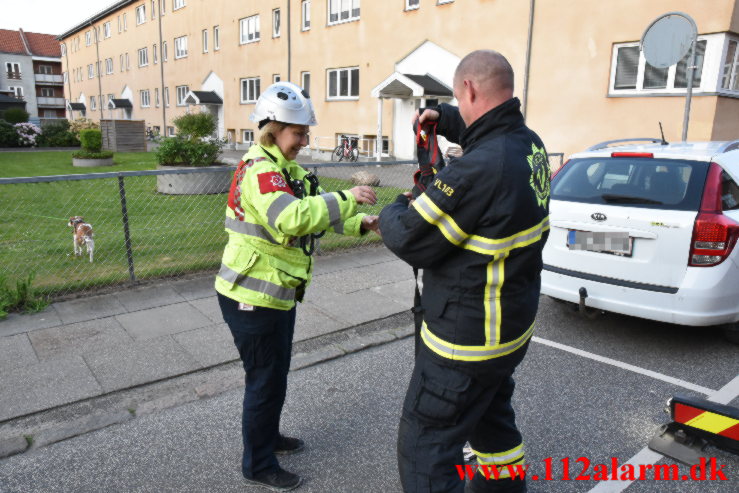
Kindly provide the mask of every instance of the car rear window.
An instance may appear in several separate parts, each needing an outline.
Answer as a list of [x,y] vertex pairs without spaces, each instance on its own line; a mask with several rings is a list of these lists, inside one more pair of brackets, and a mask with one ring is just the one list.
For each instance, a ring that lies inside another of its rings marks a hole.
[[634,157],[573,158],[552,180],[552,199],[577,202],[675,210],[698,210],[701,199],[709,164],[705,162]]

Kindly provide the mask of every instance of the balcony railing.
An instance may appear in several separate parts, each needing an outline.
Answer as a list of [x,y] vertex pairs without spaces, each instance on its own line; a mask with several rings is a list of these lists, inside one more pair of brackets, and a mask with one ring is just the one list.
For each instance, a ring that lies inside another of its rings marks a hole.
[[21,78],[21,72],[17,71],[10,71],[8,72],[7,73],[7,78],[10,79],[15,79],[20,80]]
[[63,76],[54,74],[34,74],[36,83],[44,83],[59,84],[63,84]]
[[58,107],[63,108],[65,105],[65,99],[56,97],[38,97],[37,102],[38,106],[53,107]]

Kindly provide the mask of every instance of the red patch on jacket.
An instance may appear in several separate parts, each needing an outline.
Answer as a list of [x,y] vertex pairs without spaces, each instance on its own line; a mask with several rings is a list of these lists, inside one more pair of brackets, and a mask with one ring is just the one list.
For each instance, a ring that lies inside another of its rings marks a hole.
[[260,193],[265,194],[271,192],[282,191],[294,195],[283,175],[278,172],[269,172],[265,173],[257,174],[259,185]]

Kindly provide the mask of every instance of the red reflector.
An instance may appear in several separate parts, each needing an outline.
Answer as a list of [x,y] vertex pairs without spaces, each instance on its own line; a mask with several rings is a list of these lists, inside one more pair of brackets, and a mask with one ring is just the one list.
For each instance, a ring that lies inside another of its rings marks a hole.
[[630,152],[613,152],[610,156],[616,158],[620,157],[643,158],[654,158],[653,153]]

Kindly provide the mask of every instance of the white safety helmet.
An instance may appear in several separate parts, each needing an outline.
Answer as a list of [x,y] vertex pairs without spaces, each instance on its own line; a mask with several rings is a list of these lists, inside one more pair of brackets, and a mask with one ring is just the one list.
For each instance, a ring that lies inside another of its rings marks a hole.
[[307,93],[298,86],[290,82],[278,82],[269,86],[258,98],[254,111],[250,116],[250,120],[257,123],[260,129],[269,121],[274,121],[291,124],[314,126],[318,124],[310,98]]

